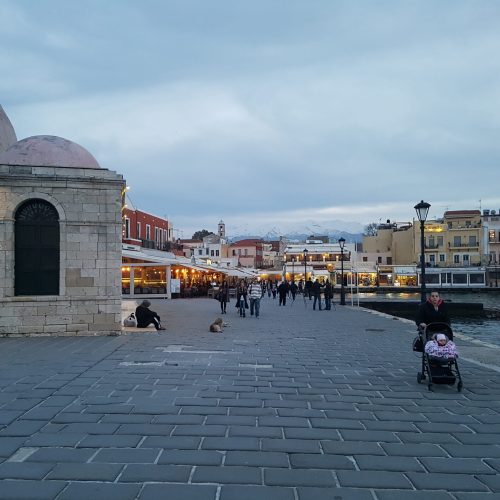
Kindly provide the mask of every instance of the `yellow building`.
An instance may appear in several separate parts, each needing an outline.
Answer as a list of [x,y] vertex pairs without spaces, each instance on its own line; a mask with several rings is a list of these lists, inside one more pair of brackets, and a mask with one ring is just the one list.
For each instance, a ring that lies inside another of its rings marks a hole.
[[[424,229],[425,251],[425,262],[430,267],[459,267],[482,266],[482,243],[481,214],[479,210],[462,210],[460,211],[445,211],[443,219],[436,221],[429,221],[425,223]],[[420,262],[420,225],[414,224],[414,262]]]
[[[481,222],[481,214],[479,210],[462,210],[458,211],[446,211],[442,219],[426,221],[424,225],[424,237],[425,251],[424,258],[426,270],[426,283],[438,286],[485,286],[485,265],[487,261],[484,233]],[[413,223],[400,224],[387,222],[378,226],[376,235],[363,237],[363,252],[359,254],[360,260],[376,262],[379,285],[418,286],[420,281],[421,234],[419,222],[414,220]]]

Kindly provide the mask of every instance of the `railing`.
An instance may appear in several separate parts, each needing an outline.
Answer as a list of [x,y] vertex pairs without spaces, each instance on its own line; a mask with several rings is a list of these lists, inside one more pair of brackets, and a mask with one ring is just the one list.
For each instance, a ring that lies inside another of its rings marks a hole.
[[474,244],[467,243],[463,243],[457,244],[449,242],[448,244],[449,248],[478,248],[479,246],[479,242],[477,242]]
[[141,246],[144,248],[155,249],[156,245],[155,240],[141,239]]

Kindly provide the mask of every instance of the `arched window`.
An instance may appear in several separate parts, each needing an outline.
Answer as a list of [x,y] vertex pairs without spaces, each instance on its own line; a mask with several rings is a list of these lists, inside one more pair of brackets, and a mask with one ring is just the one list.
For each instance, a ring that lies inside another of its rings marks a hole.
[[18,209],[15,216],[15,295],[59,295],[60,242],[59,219],[58,213],[54,206],[42,199],[31,199],[22,204]]

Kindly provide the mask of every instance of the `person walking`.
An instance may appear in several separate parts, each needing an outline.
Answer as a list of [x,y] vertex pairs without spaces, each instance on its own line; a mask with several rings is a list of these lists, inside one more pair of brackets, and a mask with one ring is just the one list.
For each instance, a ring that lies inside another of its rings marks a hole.
[[450,319],[446,305],[440,297],[438,290],[432,290],[426,302],[420,305],[417,314],[415,322],[417,326],[421,329],[425,328],[430,323],[436,322],[450,324]]
[[333,289],[331,284],[329,280],[327,279],[325,283],[324,289],[325,305],[325,309],[327,310],[331,310],[331,306],[333,295]]
[[283,305],[284,307],[286,304],[286,299],[288,291],[288,285],[287,283],[284,279],[280,284],[277,289],[279,297],[279,306]]
[[277,299],[276,298],[277,292],[277,287],[276,282],[273,282],[272,285],[272,292],[273,300]]
[[298,287],[294,280],[292,281],[290,285],[290,290],[292,301],[293,303],[295,300],[298,289]]
[[305,292],[309,299],[310,301],[312,298],[312,291],[313,283],[310,277],[305,283]]
[[229,302],[229,287],[227,281],[223,281],[223,282],[219,289],[218,294],[218,299],[220,303],[221,310],[221,314],[226,314],[226,310],[227,302]]
[[246,312],[244,311],[248,308],[247,295],[247,287],[245,281],[241,280],[238,286],[237,291],[237,295],[236,306],[238,310],[240,317],[246,317]]
[[321,301],[321,290],[322,286],[319,281],[320,280],[316,279],[312,286],[312,293],[314,298],[313,305],[313,310],[315,310],[316,306],[317,302],[318,303],[320,312],[322,310]]
[[248,292],[250,300],[250,313],[251,317],[255,313],[255,317],[258,318],[260,311],[260,302],[262,295],[262,289],[260,284],[255,277],[250,285],[248,289]]

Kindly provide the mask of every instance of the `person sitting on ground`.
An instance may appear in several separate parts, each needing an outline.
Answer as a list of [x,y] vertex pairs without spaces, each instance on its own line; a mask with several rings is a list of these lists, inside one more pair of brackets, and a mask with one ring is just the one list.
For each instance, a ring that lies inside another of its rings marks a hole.
[[444,333],[439,333],[434,335],[432,339],[426,343],[425,348],[425,352],[430,356],[438,358],[457,358],[458,354],[455,343],[449,339]]
[[160,316],[155,312],[150,310],[149,308],[152,303],[148,300],[143,300],[142,302],[136,309],[135,315],[137,320],[137,328],[147,328],[151,324],[155,325],[156,330],[167,330],[161,325]]
[[450,320],[446,305],[442,299],[441,299],[437,290],[432,290],[429,297],[426,302],[420,305],[417,314],[415,322],[419,328],[423,330],[428,324],[436,322],[450,324]]

